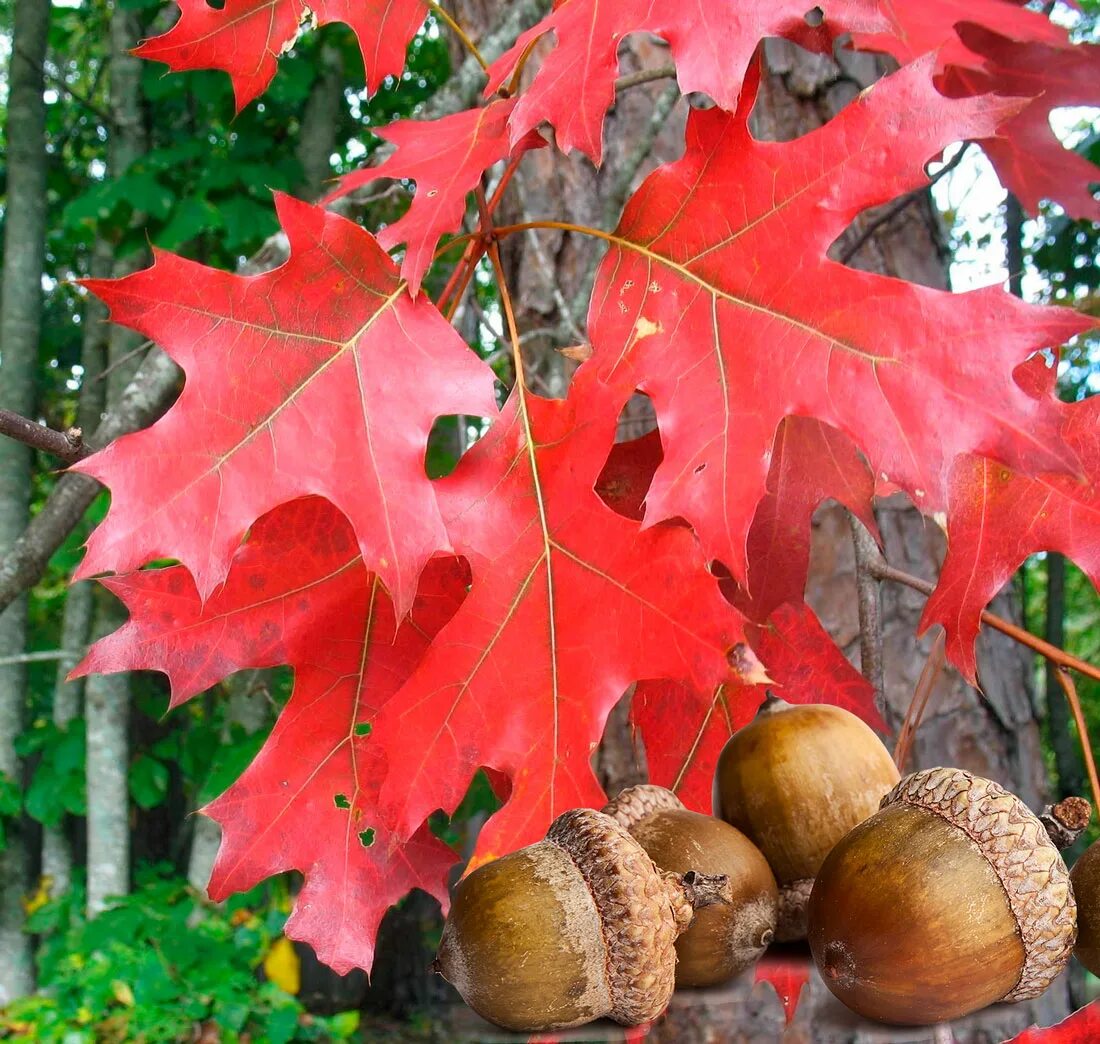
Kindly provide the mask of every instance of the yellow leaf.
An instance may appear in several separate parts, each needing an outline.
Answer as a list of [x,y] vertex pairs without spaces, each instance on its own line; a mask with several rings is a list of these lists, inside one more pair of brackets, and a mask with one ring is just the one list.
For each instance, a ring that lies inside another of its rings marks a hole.
[[113,995],[118,1002],[124,1006],[129,1007],[133,1007],[135,1003],[134,995],[130,986],[126,982],[119,980],[114,980],[111,987]]
[[24,912],[29,916],[49,902],[50,898],[50,890],[52,883],[52,877],[45,875],[40,878],[37,889],[34,893],[23,898]]
[[272,945],[263,961],[263,969],[268,980],[274,983],[288,993],[296,995],[300,989],[300,961],[290,940],[281,935]]

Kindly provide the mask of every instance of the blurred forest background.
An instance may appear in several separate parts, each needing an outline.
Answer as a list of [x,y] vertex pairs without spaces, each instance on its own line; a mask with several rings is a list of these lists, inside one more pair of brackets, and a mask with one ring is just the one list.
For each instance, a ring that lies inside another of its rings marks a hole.
[[[166,679],[153,673],[65,680],[92,640],[120,626],[121,606],[94,584],[67,585],[86,535],[106,509],[106,496],[61,478],[58,460],[0,438],[0,580],[25,592],[0,617],[0,1037],[41,1041],[410,1039],[432,1033],[427,1013],[447,994],[426,973],[440,925],[437,905],[416,893],[386,918],[373,979],[334,976],[281,934],[297,882],[288,874],[218,907],[203,896],[218,840],[217,826],[193,812],[227,787],[260,747],[290,689],[286,671],[250,671],[169,714]],[[4,241],[0,327],[0,405],[60,430],[79,426],[92,446],[159,371],[158,393],[142,403],[141,424],[164,412],[179,384],[155,346],[105,322],[102,308],[74,280],[122,275],[147,265],[156,246],[226,269],[260,272],[283,259],[270,190],[316,199],[332,176],[365,163],[380,143],[370,129],[414,113],[437,115],[472,102],[480,81],[446,29],[430,19],[411,47],[406,74],[367,100],[359,48],[341,25],[304,33],[263,98],[235,116],[229,78],[213,72],[172,75],[127,53],[140,40],[168,29],[178,9],[160,0],[0,0],[0,233]],[[1008,280],[1017,293],[1098,308],[1097,227],[1068,221],[1054,208],[1033,220],[1005,197],[974,146],[927,192],[857,223],[835,251],[849,263],[941,286]],[[1057,683],[1017,647],[986,635],[981,652],[981,695],[942,667],[911,766],[950,762],[994,776],[1030,801],[1087,791],[1079,750]],[[671,83],[657,81],[624,93],[611,116],[603,170],[541,153],[528,158],[506,207],[611,227],[629,191],[654,165],[680,153],[686,104]],[[583,341],[585,297],[598,256],[587,243],[546,236],[507,243],[507,263],[519,295],[525,358],[540,392],[561,394],[569,365],[553,350]],[[821,124],[887,68],[871,56],[813,57],[779,44],[767,51],[769,75],[755,121],[761,137],[789,138]],[[1100,663],[1100,605],[1089,581],[1059,555],[1041,555],[1022,568],[996,610],[1085,659]],[[816,526],[812,600],[834,637],[858,660],[850,533],[842,513],[826,506]],[[912,637],[922,602],[913,592],[884,590],[887,720],[897,728],[935,644]],[[886,501],[880,511],[888,558],[912,572],[932,576],[943,553],[942,534],[905,505]],[[463,0],[447,5],[491,55],[536,19],[548,2]],[[3,572],[32,518],[57,514],[64,503],[76,523],[32,586]],[[509,379],[495,294],[488,277],[478,279],[455,317],[460,332]],[[626,701],[613,717],[598,763],[611,792],[644,776],[644,753],[632,742]],[[358,193],[344,210],[374,230],[407,206],[410,186],[383,181]],[[1074,400],[1100,389],[1098,346],[1085,344],[1061,364],[1061,395]],[[458,815],[436,827],[462,849],[493,808],[490,789],[479,779]],[[444,474],[479,431],[459,417],[437,424],[428,468]],[[1064,113],[1068,143],[1100,162],[1097,113]],[[623,50],[624,72],[665,62],[660,41],[639,37]],[[1058,12],[1094,40],[1100,4]],[[1080,681],[1092,735],[1100,737],[1100,686]],[[623,423],[630,438],[651,424],[643,401]],[[1076,980],[1059,1003],[1082,1002],[1090,986]]]

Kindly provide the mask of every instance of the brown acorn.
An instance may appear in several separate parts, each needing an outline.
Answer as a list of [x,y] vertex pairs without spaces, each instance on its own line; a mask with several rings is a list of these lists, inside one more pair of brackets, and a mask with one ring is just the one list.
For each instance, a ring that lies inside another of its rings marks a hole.
[[630,1026],[657,1018],[667,1005],[674,986],[675,940],[691,921],[695,907],[728,900],[728,880],[695,873],[681,875],[660,872],[641,846],[609,816],[585,808],[562,813],[551,825],[545,840],[479,867],[458,884],[445,926],[435,966],[458,990],[467,1004],[489,1021],[514,1031],[537,1032],[568,1028],[605,1016]]
[[693,870],[729,877],[730,903],[716,904],[697,911],[690,926],[676,941],[677,962],[675,976],[677,988],[710,986],[725,981],[758,960],[774,937],[777,909],[777,884],[764,856],[741,831],[720,820],[688,810],[674,793],[662,787],[647,784],[626,789],[603,810],[635,837],[660,869],[678,872]]
[[1100,842],[1095,842],[1076,860],[1071,873],[1071,880],[1078,907],[1078,935],[1074,953],[1082,965],[1094,975],[1100,975]]
[[715,814],[743,832],[763,852],[779,884],[779,909],[776,938],[780,942],[806,938],[806,906],[816,872],[831,849],[849,830],[875,812],[883,796],[898,782],[899,773],[883,743],[863,721],[843,708],[822,704],[792,705],[769,695],[753,720],[730,738],[720,755],[716,772],[714,796]]
[[1072,951],[1076,928],[1076,908],[1067,868],[1041,821],[1016,797],[993,782],[954,768],[935,768],[908,775],[883,800],[881,810],[847,834],[831,852],[818,873],[809,904],[809,941],[815,962],[829,990],[857,1014],[884,1022],[923,1025],[958,1018],[995,1002],[1024,1000],[1038,996],[1063,969]]

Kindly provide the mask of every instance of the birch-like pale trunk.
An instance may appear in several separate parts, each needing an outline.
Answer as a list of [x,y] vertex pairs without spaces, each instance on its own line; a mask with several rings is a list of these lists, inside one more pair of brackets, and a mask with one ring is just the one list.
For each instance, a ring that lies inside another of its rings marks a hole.
[[[230,743],[234,724],[242,726],[247,734],[254,734],[267,723],[271,705],[264,695],[268,671],[251,670],[239,673],[226,680],[224,687],[229,691],[229,699],[222,736],[222,743]],[[205,896],[210,876],[221,840],[221,829],[215,821],[203,815],[195,815],[189,856],[187,878],[192,887]]]
[[[7,117],[7,192],[0,315],[0,407],[30,416],[36,406],[36,373],[41,325],[41,283],[44,261],[46,189],[45,122],[43,72],[50,15],[50,5],[42,0],[15,0]],[[0,1005],[32,991],[34,984],[30,938],[23,932],[24,916],[22,899],[30,883],[29,847],[17,821],[6,824],[7,846],[0,854]],[[14,441],[0,440],[0,555],[11,546],[28,523],[33,458],[30,449]],[[26,668],[22,663],[0,667],[0,774],[22,784],[22,768],[13,743],[23,727],[26,704]],[[0,658],[23,653],[26,639],[26,600],[24,595],[0,615]]]
[[[94,611],[94,583],[83,582],[71,587],[66,598],[61,628],[60,649],[63,655],[58,664],[53,697],[53,721],[60,729],[67,729],[81,714],[85,684],[84,679],[67,680],[67,675],[84,655],[90,638]],[[77,424],[86,435],[97,429],[106,403],[106,381],[100,377],[105,367],[107,343],[106,308],[96,297],[89,295],[85,303],[81,360],[83,370]],[[42,874],[53,896],[60,896],[71,888],[73,857],[67,824],[63,822],[57,826],[44,828],[42,850]],[[90,273],[95,278],[109,276],[111,268],[110,246],[101,239],[94,245]]]
[[[92,918],[109,904],[111,897],[123,895],[129,891],[130,853],[128,770],[130,757],[129,728],[131,692],[129,674],[89,677],[85,692],[85,714],[87,731],[88,855],[87,878],[87,912]],[[111,17],[110,115],[112,124],[108,150],[108,168],[112,176],[121,176],[149,147],[141,90],[141,61],[130,53],[144,34],[138,15],[116,6]],[[115,407],[142,361],[136,350],[143,338],[116,325],[108,333],[107,409]],[[115,631],[127,620],[123,607],[111,596],[102,590],[96,594],[94,633],[96,637]],[[146,266],[145,251],[137,251],[116,261],[111,274],[118,278]],[[142,223],[141,215],[134,215],[134,222]]]

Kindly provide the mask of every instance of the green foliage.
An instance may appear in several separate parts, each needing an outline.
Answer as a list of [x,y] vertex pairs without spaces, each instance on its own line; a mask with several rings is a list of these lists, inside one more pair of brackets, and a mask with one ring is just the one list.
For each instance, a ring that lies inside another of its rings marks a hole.
[[234,898],[224,909],[204,905],[184,883],[159,871],[146,872],[133,894],[89,923],[80,916],[83,897],[79,889],[33,911],[27,930],[50,935],[40,957],[41,993],[0,1010],[0,1038],[54,1044],[146,1044],[192,1040],[197,1027],[216,1029],[221,1041],[261,1040],[272,1044],[349,1039],[358,1031],[358,1015],[352,1011],[324,1019],[309,1015],[297,999],[273,983],[263,981],[259,968],[272,943],[280,936],[286,915],[265,900],[263,888]]

